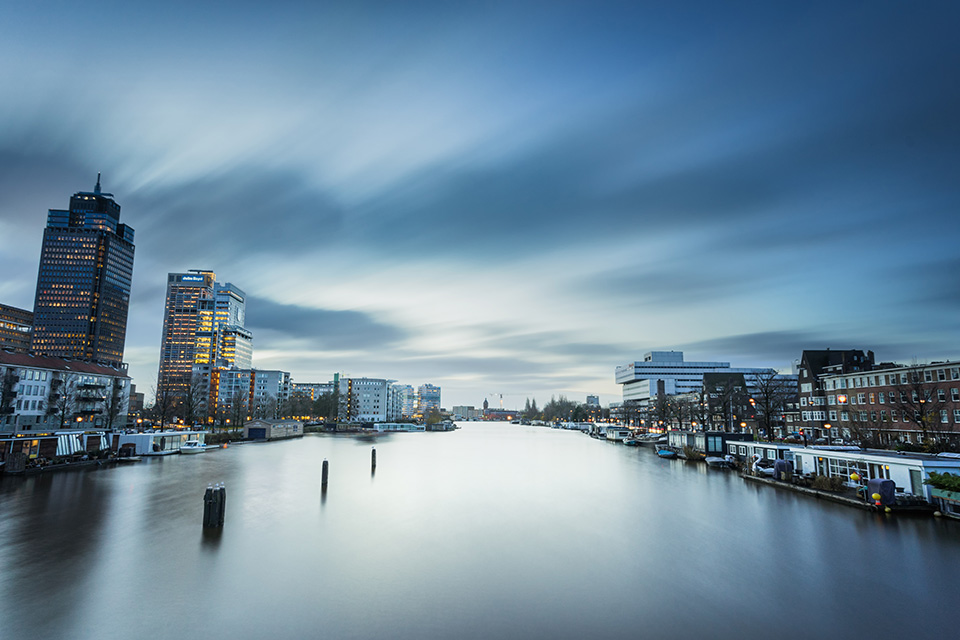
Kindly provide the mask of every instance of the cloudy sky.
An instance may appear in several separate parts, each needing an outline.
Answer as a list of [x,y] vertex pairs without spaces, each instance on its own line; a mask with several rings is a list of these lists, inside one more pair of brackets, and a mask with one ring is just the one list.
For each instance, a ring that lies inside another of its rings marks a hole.
[[954,1],[782,2],[306,2],[170,1],[146,7],[126,1],[7,1],[0,6],[0,302],[32,309],[45,211],[67,206],[70,193],[92,189],[98,170],[136,233],[137,250],[126,353],[136,383],[144,390],[155,384],[166,273],[204,267],[248,292],[247,323],[255,335],[255,367],[289,369],[297,381],[327,381],[334,372],[442,385],[444,406],[474,404],[503,393],[505,406],[599,393],[604,404],[620,397],[613,370],[651,350],[682,349],[688,359],[789,369],[803,348],[872,348],[882,360],[956,359],[960,300],[960,4]]

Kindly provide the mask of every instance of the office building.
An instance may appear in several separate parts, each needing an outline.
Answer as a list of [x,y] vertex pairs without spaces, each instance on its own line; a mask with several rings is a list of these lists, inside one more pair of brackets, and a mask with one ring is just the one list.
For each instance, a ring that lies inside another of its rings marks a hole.
[[168,389],[176,395],[182,395],[193,380],[199,377],[207,388],[212,370],[216,368],[230,368],[249,369],[252,364],[252,334],[243,327],[245,315],[245,293],[231,283],[217,283],[215,272],[204,270],[192,270],[186,273],[169,273],[168,277],[159,368],[158,385]]
[[387,422],[399,419],[401,411],[400,396],[393,384],[394,380],[362,378],[340,378],[339,383],[339,420],[357,422]]
[[432,411],[440,412],[441,406],[441,391],[440,387],[429,384],[423,384],[418,388],[417,401],[417,413],[421,416],[425,416]]
[[671,396],[702,391],[704,373],[743,373],[749,387],[756,375],[766,373],[771,370],[762,368],[732,368],[728,362],[685,362],[681,351],[657,351],[645,353],[644,360],[617,367],[615,375],[616,382],[622,385],[623,402],[646,406],[660,394]]
[[33,322],[33,312],[5,305],[0,304],[0,349],[5,349],[24,354],[30,350]]
[[31,350],[37,355],[88,360],[115,366],[122,363],[134,258],[134,229],[120,223],[120,207],[109,193],[102,193],[99,175],[93,192],[78,192],[71,197],[68,210],[49,210],[43,237],[35,301]]

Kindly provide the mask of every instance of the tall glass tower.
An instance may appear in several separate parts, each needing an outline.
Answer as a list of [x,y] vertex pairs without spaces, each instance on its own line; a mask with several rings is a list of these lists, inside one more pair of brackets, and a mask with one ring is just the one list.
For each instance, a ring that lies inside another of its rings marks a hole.
[[32,351],[39,355],[84,359],[114,365],[122,364],[134,258],[134,230],[120,221],[120,207],[109,193],[102,193],[99,173],[93,192],[78,192],[71,197],[68,210],[50,210],[43,238],[34,308],[34,327],[31,344]]
[[213,368],[249,368],[252,363],[252,334],[243,327],[245,312],[245,293],[233,284],[216,282],[216,273],[206,270],[192,270],[187,273],[169,273],[168,277],[159,367],[158,386],[169,391],[174,395],[183,395],[197,377],[207,381]]

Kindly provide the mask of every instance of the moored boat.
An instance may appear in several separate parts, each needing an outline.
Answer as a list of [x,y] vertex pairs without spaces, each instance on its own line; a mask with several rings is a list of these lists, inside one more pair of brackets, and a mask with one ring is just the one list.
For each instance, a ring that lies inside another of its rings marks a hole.
[[189,440],[180,446],[180,453],[185,454],[191,454],[204,453],[206,449],[204,445],[198,440]]
[[677,458],[677,452],[669,449],[663,448],[659,448],[656,452],[659,457],[666,458]]

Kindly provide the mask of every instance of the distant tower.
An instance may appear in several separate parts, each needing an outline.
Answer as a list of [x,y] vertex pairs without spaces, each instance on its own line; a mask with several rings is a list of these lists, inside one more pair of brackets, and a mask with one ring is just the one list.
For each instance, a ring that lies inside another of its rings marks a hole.
[[485,397],[483,404],[483,410],[486,411],[488,410],[489,406],[488,400]]
[[42,246],[34,307],[34,326],[31,349],[38,355],[84,359],[120,366],[123,358],[134,257],[134,230],[119,221],[121,208],[109,193],[102,193],[99,174],[93,192],[77,192],[71,197],[68,210],[49,210]]

